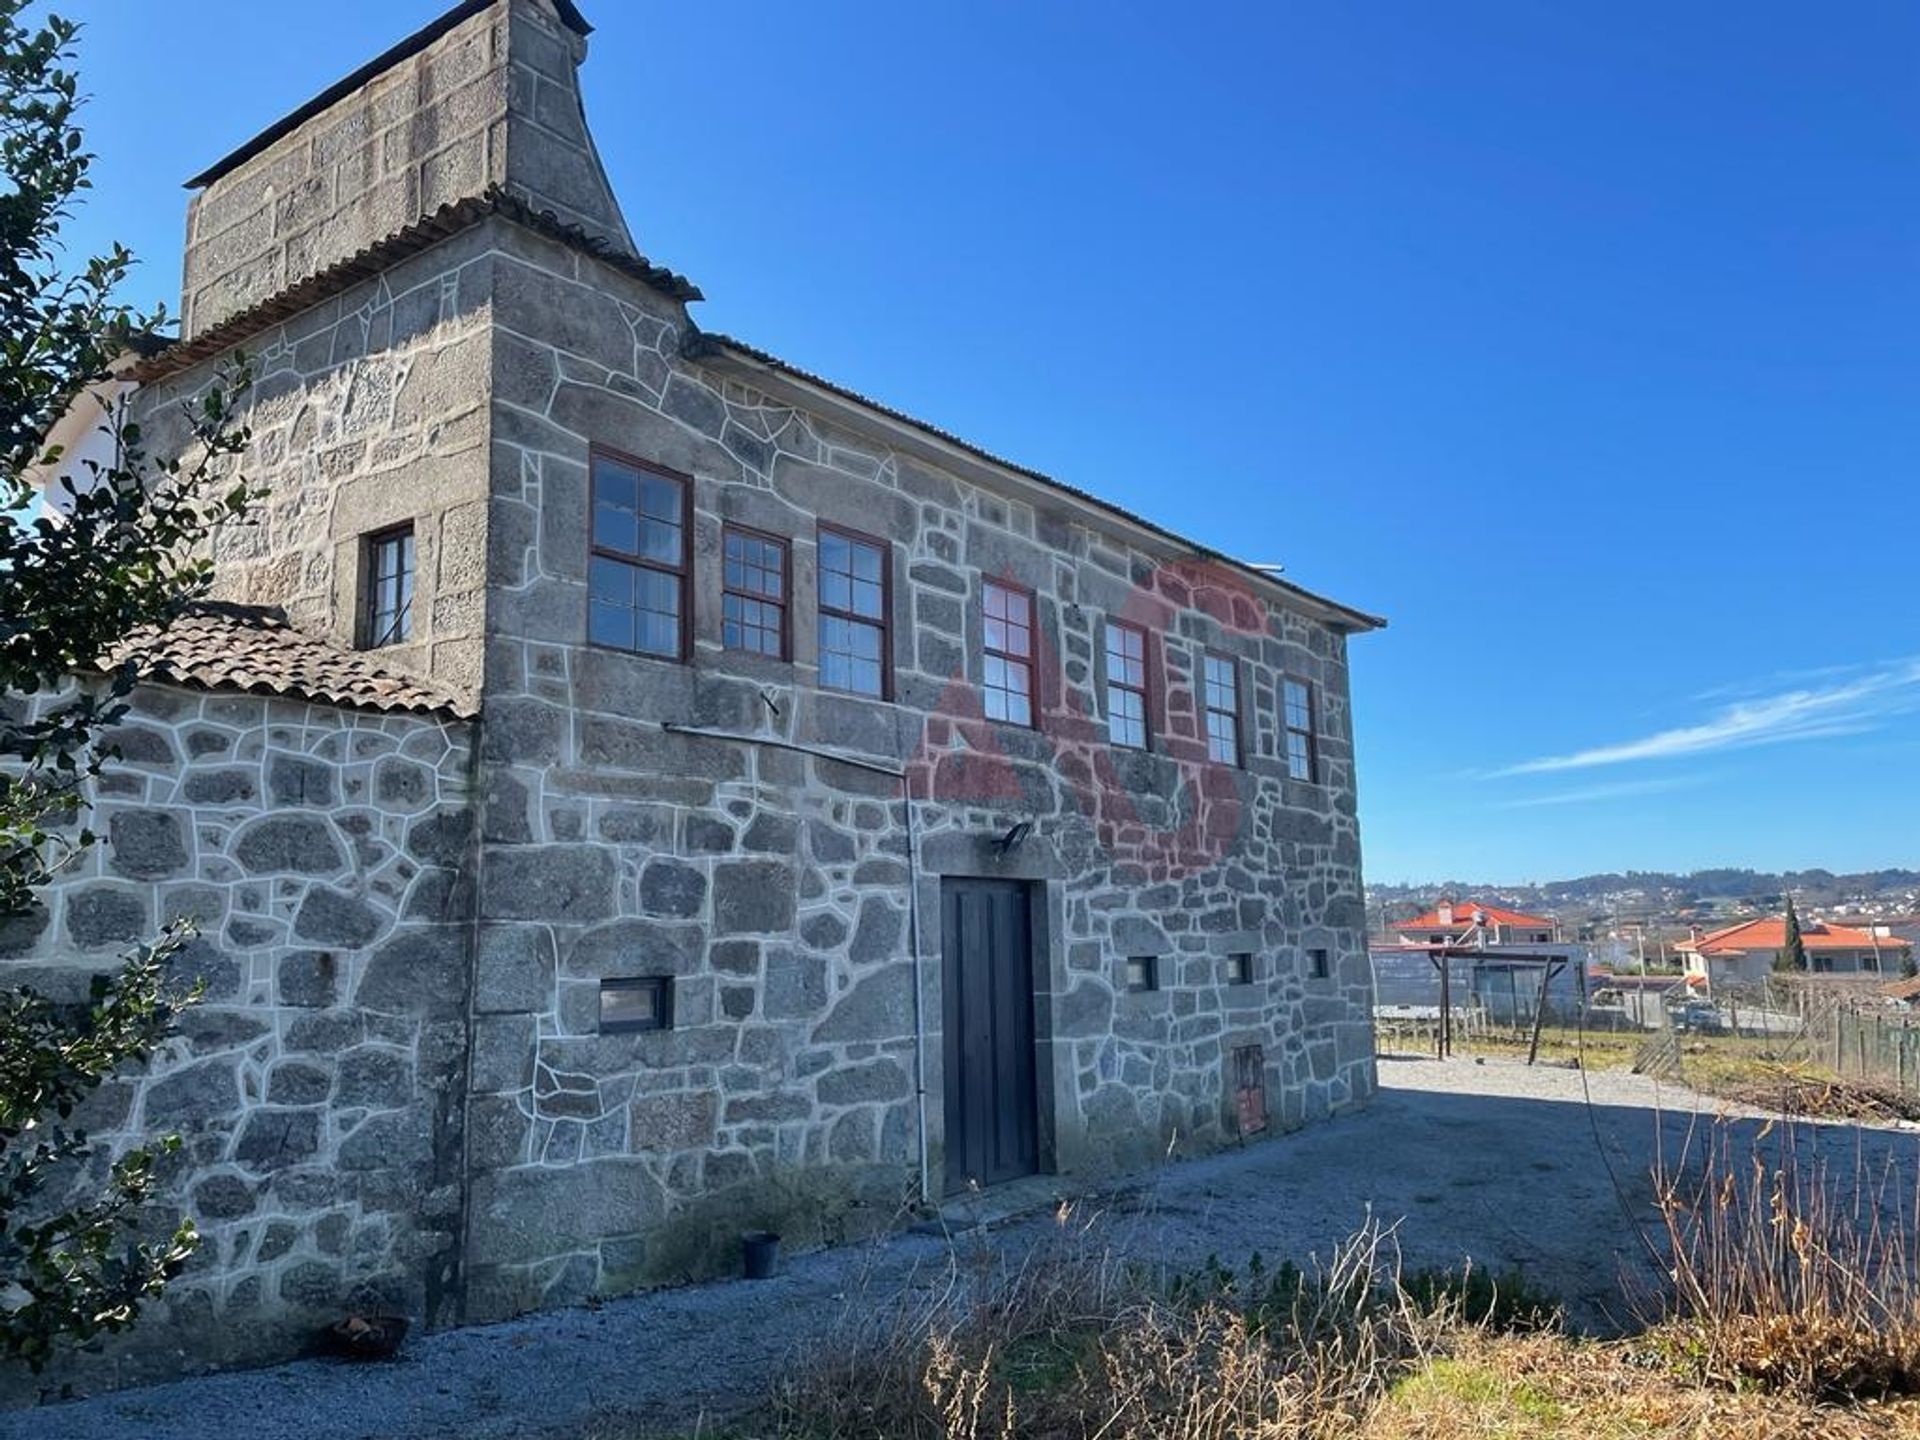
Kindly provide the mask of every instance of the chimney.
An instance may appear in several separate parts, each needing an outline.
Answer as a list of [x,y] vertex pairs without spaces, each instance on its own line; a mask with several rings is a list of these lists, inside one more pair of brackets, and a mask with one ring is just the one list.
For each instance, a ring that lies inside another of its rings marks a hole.
[[449,205],[500,189],[630,254],[635,248],[587,130],[577,76],[590,28],[571,0],[466,0],[275,124],[192,180],[183,278],[182,335],[189,339]]
[[1450,926],[1454,921],[1454,908],[1451,900],[1442,900],[1437,907],[1438,922],[1443,926]]

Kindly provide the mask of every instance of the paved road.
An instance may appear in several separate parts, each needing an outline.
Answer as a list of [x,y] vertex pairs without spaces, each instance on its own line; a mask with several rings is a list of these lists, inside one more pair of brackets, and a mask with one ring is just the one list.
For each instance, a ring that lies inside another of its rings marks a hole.
[[[1531,1280],[1567,1299],[1576,1324],[1599,1328],[1632,1320],[1620,1299],[1622,1276],[1646,1279],[1652,1271],[1636,1229],[1654,1219],[1646,1170],[1656,1151],[1701,1144],[1702,1101],[1641,1077],[1459,1061],[1383,1060],[1381,1095],[1370,1109],[1277,1140],[1165,1168],[1079,1205],[1094,1244],[1182,1265],[1323,1253],[1371,1214],[1396,1223],[1409,1264],[1522,1265]],[[577,1435],[585,1417],[609,1408],[691,1431],[702,1413],[723,1413],[760,1397],[801,1343],[948,1284],[952,1275],[1012,1263],[1060,1230],[1043,1212],[945,1240],[916,1234],[796,1259],[773,1281],[698,1286],[475,1329],[418,1337],[402,1361],[380,1367],[314,1360],[157,1386],[30,1411],[0,1412],[0,1440],[84,1440],[125,1433],[151,1440],[359,1440],[363,1437],[480,1440],[547,1433]],[[1850,1174],[1859,1130],[1811,1126],[1801,1151],[1829,1151]],[[1865,1131],[1868,1152],[1920,1163],[1920,1141],[1912,1131]]]

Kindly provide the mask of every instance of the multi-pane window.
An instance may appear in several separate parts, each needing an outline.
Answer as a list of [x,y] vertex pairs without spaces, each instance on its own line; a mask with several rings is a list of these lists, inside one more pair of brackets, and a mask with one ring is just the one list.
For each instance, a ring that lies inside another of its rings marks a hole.
[[1233,766],[1241,763],[1236,663],[1232,659],[1209,654],[1203,655],[1203,683],[1205,720],[1209,760]]
[[1310,781],[1314,779],[1315,736],[1312,690],[1305,682],[1283,677],[1281,685],[1286,764],[1291,778]]
[[883,545],[848,533],[821,527],[818,539],[819,683],[830,688],[884,697],[887,689],[888,600],[887,553]]
[[375,534],[367,540],[367,599],[365,623],[365,645],[374,648],[407,642],[412,636],[412,602],[415,585],[415,538],[411,524]]
[[788,573],[788,548],[783,540],[729,527],[723,536],[723,642],[726,647],[778,658],[786,656]]
[[1124,622],[1109,621],[1106,627],[1107,707],[1111,741],[1117,745],[1145,749],[1149,743],[1147,670],[1147,637],[1144,629]]
[[1032,726],[1034,713],[1033,620],[1032,597],[1026,592],[1004,584],[987,581],[983,588],[983,705],[987,718]]
[[688,487],[684,479],[597,452],[592,459],[592,507],[589,583],[589,639],[594,644],[676,659],[685,654],[689,558]]

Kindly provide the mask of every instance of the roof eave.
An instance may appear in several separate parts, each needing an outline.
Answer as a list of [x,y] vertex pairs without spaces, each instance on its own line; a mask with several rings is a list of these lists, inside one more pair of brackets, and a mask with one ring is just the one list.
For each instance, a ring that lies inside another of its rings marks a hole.
[[605,242],[495,186],[479,196],[451,202],[361,250],[216,323],[189,340],[175,341],[125,372],[127,377],[143,383],[156,382],[233,349],[260,331],[284,321],[377,274],[401,260],[435,246],[494,216],[521,226],[601,262],[683,304],[703,298],[697,286],[683,277],[640,257],[610,249]]
[[1037,472],[1005,460],[946,433],[724,335],[689,330],[685,350],[687,358],[747,382],[768,395],[819,412],[857,432],[874,436],[892,447],[982,483],[1074,507],[1127,530],[1152,549],[1197,557],[1223,565],[1345,634],[1384,629],[1386,620],[1321,596]]

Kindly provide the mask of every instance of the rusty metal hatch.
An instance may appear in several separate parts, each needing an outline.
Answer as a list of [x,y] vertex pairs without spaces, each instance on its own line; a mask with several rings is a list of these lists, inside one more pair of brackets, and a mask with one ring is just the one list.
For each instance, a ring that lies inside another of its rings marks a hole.
[[1233,1094],[1240,1135],[1261,1134],[1267,1127],[1267,1112],[1264,1083],[1264,1051],[1262,1045],[1254,1044],[1234,1048],[1231,1053]]

